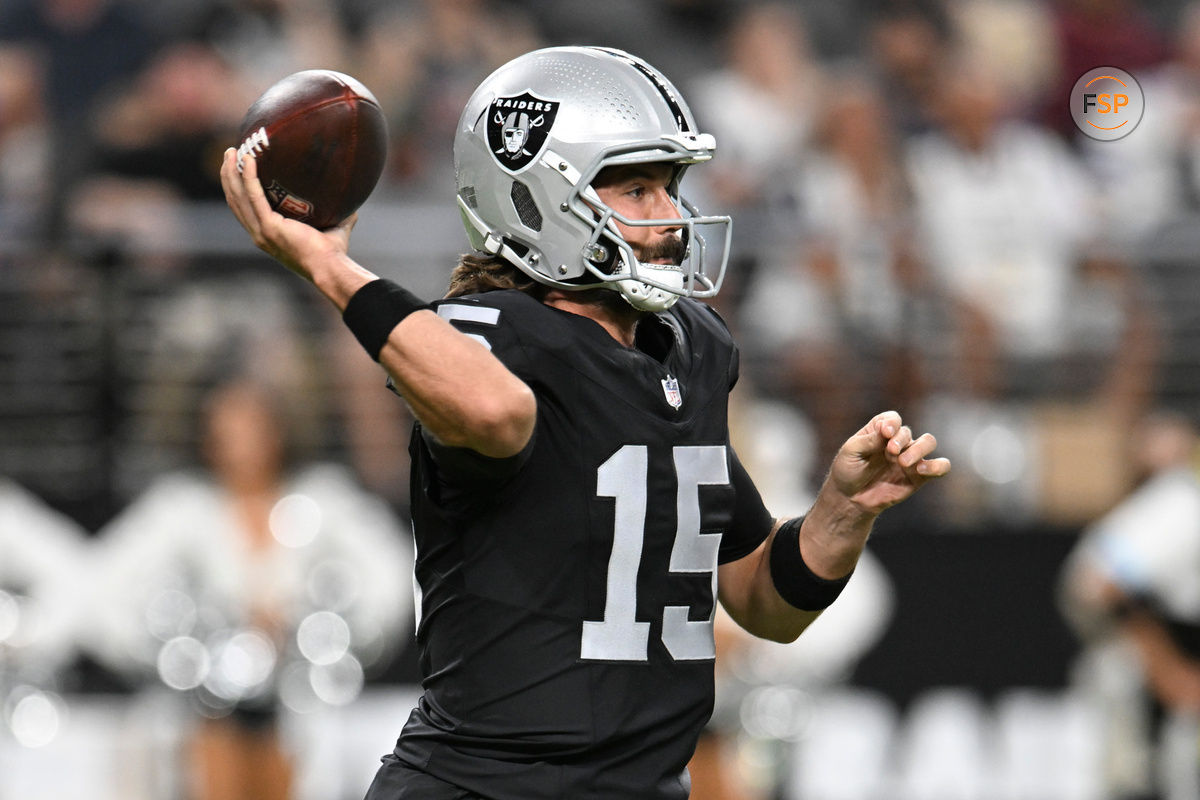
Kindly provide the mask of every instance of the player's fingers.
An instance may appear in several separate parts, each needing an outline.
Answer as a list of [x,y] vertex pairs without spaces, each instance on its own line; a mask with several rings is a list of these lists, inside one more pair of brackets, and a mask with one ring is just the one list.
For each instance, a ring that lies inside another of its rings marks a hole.
[[899,431],[903,424],[900,414],[893,410],[888,410],[880,413],[875,416],[868,425],[868,429],[872,429],[885,439],[889,439]]
[[241,159],[242,175],[242,182],[245,188],[246,196],[255,215],[261,220],[269,219],[273,212],[267,199],[265,192],[257,175],[257,161],[253,154],[249,154]]
[[239,159],[235,148],[227,148],[221,170],[221,179],[227,202],[236,217],[243,226],[252,232],[256,226],[252,210],[246,196],[245,183],[238,164]]
[[888,440],[887,449],[890,454],[898,456],[906,450],[913,442],[913,437],[911,427],[904,425]]
[[947,474],[951,471],[951,462],[946,457],[940,457],[933,459],[928,459],[918,462],[915,468],[918,474],[926,478],[936,478],[941,477]]
[[937,445],[936,437],[929,433],[925,433],[910,443],[899,455],[898,461],[901,466],[905,468],[913,467],[933,453]]
[[247,211],[253,223],[247,227],[256,246],[277,258],[281,241],[283,217],[274,211],[271,207],[262,184],[257,175],[257,161],[252,153],[241,158],[241,182],[244,188]]
[[901,420],[899,414],[894,411],[887,411],[876,415],[868,422],[853,436],[846,443],[845,447],[851,452],[860,455],[865,455],[883,450],[887,441],[901,428]]
[[239,190],[238,170],[236,165],[237,155],[235,148],[230,147],[225,150],[220,171],[221,182],[227,202],[236,211],[235,207]]
[[839,452],[846,457],[857,460],[868,460],[886,451],[888,441],[900,430],[901,422],[899,414],[893,411],[887,411],[875,416],[845,442]]

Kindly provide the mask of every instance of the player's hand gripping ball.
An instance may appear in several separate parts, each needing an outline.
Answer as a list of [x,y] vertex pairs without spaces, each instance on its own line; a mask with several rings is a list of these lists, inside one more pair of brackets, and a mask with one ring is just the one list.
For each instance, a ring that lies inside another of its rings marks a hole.
[[355,212],[370,195],[382,174],[387,152],[386,122],[378,101],[366,87],[353,77],[331,70],[308,70],[295,73],[272,85],[249,109],[241,127],[239,159],[250,153],[257,158],[257,172],[272,208],[285,216],[302,221],[322,230],[337,225]]

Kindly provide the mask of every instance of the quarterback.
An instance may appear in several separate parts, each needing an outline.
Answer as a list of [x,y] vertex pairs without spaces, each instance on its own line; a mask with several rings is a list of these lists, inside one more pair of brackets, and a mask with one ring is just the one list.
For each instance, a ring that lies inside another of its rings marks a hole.
[[895,411],[881,412],[845,441],[807,515],[774,520],[729,442],[728,395],[738,377],[738,351],[722,320],[702,301],[719,291],[728,255],[729,217],[703,215],[679,193],[685,171],[712,158],[715,147],[672,84],[648,63],[617,49],[561,46],[522,55],[483,80],[462,114],[454,142],[458,208],[473,250],[454,268],[446,298],[428,304],[348,258],[352,221],[324,232],[271,212],[250,158],[227,150],[222,175],[229,205],[256,245],[310,282],[331,301],[417,419],[410,445],[419,619],[417,637],[425,690],[368,792],[370,800],[422,798],[683,800],[690,793],[686,766],[713,704],[713,620],[717,601],[750,633],[782,642],[793,640],[833,601],[853,570],[877,515],[950,469],[930,434],[915,435]]

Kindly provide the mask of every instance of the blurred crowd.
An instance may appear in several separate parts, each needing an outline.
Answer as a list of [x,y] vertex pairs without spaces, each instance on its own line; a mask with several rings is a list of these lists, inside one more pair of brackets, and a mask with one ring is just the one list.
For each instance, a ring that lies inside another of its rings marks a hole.
[[[201,775],[245,761],[288,774],[272,725],[276,709],[348,702],[390,655],[382,642],[405,631],[405,452],[409,419],[333,316],[254,250],[223,206],[217,167],[251,101],[276,80],[301,68],[333,68],[355,75],[375,93],[389,119],[389,162],[360,225],[372,267],[409,285],[439,289],[464,242],[453,213],[451,142],[463,103],[488,71],[535,46],[582,43],[623,47],[657,65],[682,89],[703,129],[717,136],[718,158],[689,172],[684,188],[701,210],[735,217],[730,273],[717,305],[743,348],[733,436],[745,463],[782,513],[798,513],[837,444],[873,413],[889,406],[937,436],[956,473],[896,513],[947,532],[1042,525],[1075,534],[1102,519],[1148,475],[1141,431],[1164,416],[1188,428],[1200,421],[1200,318],[1191,299],[1200,282],[1200,58],[1200,3],[1162,0],[4,0],[0,8],[0,473],[0,568],[0,698],[9,730],[36,739],[53,705],[54,670],[79,656],[133,685],[151,679],[187,697],[204,721],[189,748]],[[1073,126],[1067,97],[1080,74],[1106,64],[1132,72],[1146,94],[1146,112],[1135,132],[1116,142],[1092,142]],[[1153,593],[1142,584],[1121,590],[1122,560],[1088,543],[1107,595],[1071,587],[1064,602],[1085,641],[1113,633],[1093,617]],[[814,648],[835,665],[807,680],[826,686],[877,638],[886,601],[875,599],[840,639]],[[39,596],[60,597],[62,582],[87,585],[93,613],[71,623],[42,608],[47,632],[33,648],[27,628]],[[1200,661],[1187,666],[1184,707],[1200,706]],[[1200,625],[1200,603],[1176,602],[1175,622]],[[235,443],[250,435],[276,437],[258,449],[259,463]],[[1162,523],[1200,540],[1185,512]],[[81,580],[65,564],[86,563],[104,580]],[[1171,464],[1189,473],[1194,440]],[[887,596],[882,571],[863,596]],[[242,596],[246,582],[264,587],[261,597]]]
[[[251,0],[11,0],[0,21],[0,258],[43,273],[17,289],[51,294],[106,268],[129,282],[117,292],[170,288],[213,272],[202,255],[228,255],[237,234],[211,207],[221,202],[216,166],[252,99],[283,75],[316,65],[349,71],[374,90],[389,118],[391,148],[385,176],[371,203],[448,208],[452,170],[450,143],[461,106],[482,75],[514,55],[540,45],[586,41],[625,47],[661,66],[686,93],[703,128],[717,134],[720,156],[688,179],[699,206],[735,216],[734,270],[719,303],[744,348],[747,395],[787,403],[812,427],[817,464],[871,410],[892,405],[944,432],[944,446],[966,468],[939,499],[949,523],[977,521],[980,514],[1075,523],[1103,508],[1129,479],[1119,460],[1081,477],[1074,468],[1120,452],[1117,431],[1159,403],[1188,406],[1195,400],[1182,340],[1192,316],[1174,300],[1190,287],[1171,265],[1191,247],[1180,225],[1200,204],[1197,135],[1200,125],[1200,9],[1171,0],[939,0],[566,2]],[[1092,142],[1075,130],[1066,104],[1071,85],[1087,67],[1114,64],[1139,76],[1151,109],[1134,135],[1117,142]],[[381,271],[436,271],[408,251],[453,253],[465,245],[427,230],[394,230]],[[367,477],[375,488],[396,476]],[[1091,439],[1074,461],[1077,440]]]

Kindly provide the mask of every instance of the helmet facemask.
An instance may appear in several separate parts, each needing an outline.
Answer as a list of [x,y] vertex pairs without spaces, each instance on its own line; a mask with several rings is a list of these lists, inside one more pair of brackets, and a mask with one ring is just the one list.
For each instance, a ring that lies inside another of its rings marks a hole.
[[[576,171],[566,160],[559,159],[554,165],[569,185],[565,208],[591,230],[579,254],[586,272],[573,279],[553,284],[570,289],[603,287],[617,291],[635,308],[646,311],[660,311],[670,307],[681,296],[701,298],[714,297],[720,289],[728,256],[731,233],[731,219],[727,216],[704,215],[679,192],[679,181],[688,166],[709,159],[708,152],[698,158],[696,152],[712,145],[702,135],[684,145],[659,141],[638,143],[603,152],[581,171]],[[603,169],[615,166],[669,162],[676,167],[669,190],[679,212],[679,217],[655,219],[633,219],[623,215],[603,202],[591,184]],[[662,264],[640,261],[634,248],[622,235],[617,223],[627,227],[677,228],[685,250],[679,264]],[[714,270],[708,266],[712,259],[710,240],[716,240],[720,259]],[[545,155],[548,160],[558,157],[551,152]]]

